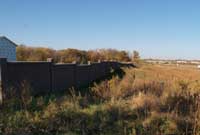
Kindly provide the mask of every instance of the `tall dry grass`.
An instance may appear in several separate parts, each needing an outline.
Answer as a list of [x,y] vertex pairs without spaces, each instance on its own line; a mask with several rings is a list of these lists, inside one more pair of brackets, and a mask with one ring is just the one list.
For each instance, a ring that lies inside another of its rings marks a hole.
[[[100,98],[108,101],[113,100],[121,100],[130,106],[128,107],[133,109],[137,112],[137,116],[140,121],[141,128],[136,134],[148,134],[152,135],[157,134],[188,134],[195,135],[200,134],[199,116],[200,106],[200,71],[196,69],[188,67],[181,67],[165,66],[156,65],[152,66],[144,66],[140,68],[136,69],[125,69],[127,75],[121,80],[118,78],[114,78],[110,81],[106,81],[97,86],[92,89],[95,95]],[[155,122],[158,122],[156,127],[154,127]],[[159,126],[163,126],[166,128],[160,127],[157,125],[162,124]],[[165,124],[169,124],[167,128]]]
[[188,67],[163,66],[157,65],[146,65],[139,68],[133,69],[124,69],[126,75],[122,78],[118,77],[114,77],[110,80],[106,80],[88,89],[89,93],[83,95],[75,91],[77,90],[71,90],[70,94],[65,94],[61,96],[57,96],[53,95],[41,97],[29,97],[28,92],[28,87],[24,87],[20,95],[21,100],[16,102],[16,100],[7,101],[7,108],[0,112],[0,134],[10,135],[11,134],[42,134],[46,135],[53,134],[76,134],[91,135],[95,134],[108,135],[114,134],[121,135],[200,135],[200,71],[196,69]]

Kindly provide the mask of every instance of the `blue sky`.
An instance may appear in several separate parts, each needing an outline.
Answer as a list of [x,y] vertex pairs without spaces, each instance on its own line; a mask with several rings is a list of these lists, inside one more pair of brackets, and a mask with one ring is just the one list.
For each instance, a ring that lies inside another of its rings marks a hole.
[[19,44],[24,44],[32,46],[37,46],[50,47],[55,49],[74,48],[82,49],[111,48],[121,49],[129,51],[138,50],[143,58],[156,58],[175,59],[179,58],[194,59],[200,59],[200,0],[0,0],[0,35],[4,35]]

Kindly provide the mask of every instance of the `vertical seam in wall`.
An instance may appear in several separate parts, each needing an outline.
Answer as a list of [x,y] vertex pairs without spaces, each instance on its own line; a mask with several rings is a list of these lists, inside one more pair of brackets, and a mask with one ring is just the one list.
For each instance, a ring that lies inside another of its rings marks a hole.
[[74,88],[77,89],[77,64],[75,64],[74,68],[75,66],[74,71]]
[[53,79],[52,75],[53,71],[52,73],[53,67],[53,66],[52,62],[49,63],[50,75],[50,93],[54,92],[53,91]]
[[91,65],[89,65],[88,68],[89,73],[88,74],[88,84],[89,86],[91,82],[90,78],[90,75]]

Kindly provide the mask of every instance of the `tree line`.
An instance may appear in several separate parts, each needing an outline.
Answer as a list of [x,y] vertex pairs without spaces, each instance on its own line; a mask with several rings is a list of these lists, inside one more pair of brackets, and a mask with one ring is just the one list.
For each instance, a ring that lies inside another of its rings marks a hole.
[[87,63],[87,61],[97,62],[99,60],[114,60],[119,61],[130,62],[134,60],[139,59],[139,54],[137,51],[133,51],[133,53],[128,52],[128,51],[112,49],[105,49],[87,50],[89,51],[75,49],[69,48],[67,49],[57,50],[49,48],[39,47],[30,47],[22,45],[21,45],[17,47],[17,60],[20,61],[46,61],[48,57],[49,58],[53,58],[56,63],[70,63],[74,61],[75,61],[78,63]]

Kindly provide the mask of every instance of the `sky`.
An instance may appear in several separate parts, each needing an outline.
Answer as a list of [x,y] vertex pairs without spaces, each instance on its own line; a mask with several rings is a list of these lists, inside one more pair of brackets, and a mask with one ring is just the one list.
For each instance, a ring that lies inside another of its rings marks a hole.
[[142,58],[178,59],[200,59],[200,0],[0,0],[0,36],[6,36],[18,44],[22,44],[30,46],[34,46],[49,47],[55,49],[75,48],[84,50],[104,48],[112,48],[122,50],[131,51],[136,50],[140,52]]

